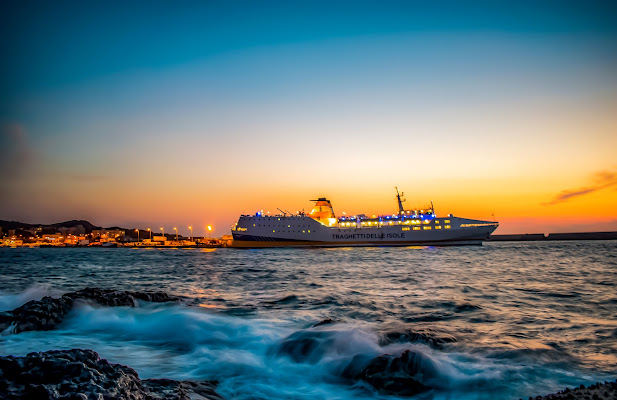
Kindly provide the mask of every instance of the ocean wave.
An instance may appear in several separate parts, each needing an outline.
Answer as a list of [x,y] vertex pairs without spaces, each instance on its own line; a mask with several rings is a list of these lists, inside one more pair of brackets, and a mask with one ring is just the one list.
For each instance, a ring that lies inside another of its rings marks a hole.
[[0,290],[0,312],[5,311],[9,311],[18,307],[32,300],[39,300],[46,296],[58,296],[62,294],[60,291],[52,289],[50,285],[44,284],[37,284],[31,286],[19,293],[7,293]]
[[361,380],[353,378],[374,358],[384,354],[396,357],[407,351],[413,352],[421,367],[423,383],[433,388],[430,394],[433,399],[446,399],[454,394],[461,399],[492,399],[520,397],[520,393],[544,392],[552,383],[555,388],[586,382],[571,369],[566,374],[567,359],[563,358],[555,365],[555,353],[544,349],[519,351],[477,348],[468,343],[460,347],[453,346],[443,349],[433,348],[427,344],[401,340],[386,345],[380,344],[380,335],[366,323],[333,323],[306,328],[308,320],[302,318],[276,319],[248,318],[212,313],[183,305],[140,303],[140,307],[100,307],[82,304],[74,308],[56,330],[45,332],[25,332],[0,338],[0,351],[4,354],[24,355],[29,352],[53,349],[90,348],[112,362],[130,365],[144,378],[198,379],[212,379],[220,381],[218,391],[228,399],[342,399],[357,398],[364,399],[389,398]]

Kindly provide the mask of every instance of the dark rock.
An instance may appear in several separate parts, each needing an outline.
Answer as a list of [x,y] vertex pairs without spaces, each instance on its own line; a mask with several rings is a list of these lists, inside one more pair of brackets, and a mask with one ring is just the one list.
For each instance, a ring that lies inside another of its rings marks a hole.
[[196,399],[223,400],[214,390],[217,383],[208,381],[198,382],[177,381],[165,379],[155,379],[141,380],[135,370],[122,365],[109,363],[92,350],[65,350],[31,353],[24,357],[0,356],[0,398],[8,400],[21,399],[112,399],[156,400],[160,399],[183,400]]
[[612,382],[606,382],[593,384],[587,387],[581,384],[579,387],[572,389],[567,388],[564,390],[557,393],[551,394],[544,396],[538,396],[533,399],[540,400],[558,400],[581,399],[603,399],[601,400],[617,399],[617,381]]
[[136,305],[136,300],[140,300],[152,302],[167,302],[180,300],[179,298],[171,296],[163,292],[144,292],[122,291],[118,291],[110,289],[86,288],[79,291],[63,295],[63,297],[68,297],[75,300],[80,299],[88,301],[93,301],[101,305],[108,306],[128,306],[132,307]]
[[282,342],[279,348],[278,354],[287,354],[293,361],[298,362],[312,361],[316,362],[321,356],[323,352],[318,350],[320,342],[317,338],[309,337],[299,337],[295,334]]
[[274,355],[281,356],[286,356],[295,362],[300,363],[310,363],[312,364],[320,362],[326,355],[336,353],[341,354],[349,351],[350,339],[349,335],[355,335],[356,333],[352,331],[340,331],[326,325],[316,328],[311,328],[294,332],[290,335],[281,341],[279,345],[273,347],[268,351]]
[[108,289],[86,288],[79,291],[65,294],[59,298],[45,297],[39,301],[33,300],[11,311],[0,313],[0,332],[7,334],[38,330],[50,330],[55,328],[72,308],[76,300],[96,303],[105,306],[125,306],[134,307],[137,299],[152,302],[163,302],[176,301],[180,299],[161,292],[143,292],[119,291]]
[[421,353],[407,350],[398,357],[387,355],[383,355],[372,359],[369,364],[355,377],[368,383],[382,393],[386,394],[402,396],[412,396],[426,391],[431,389],[427,382],[436,376],[436,369],[433,363],[428,357]]

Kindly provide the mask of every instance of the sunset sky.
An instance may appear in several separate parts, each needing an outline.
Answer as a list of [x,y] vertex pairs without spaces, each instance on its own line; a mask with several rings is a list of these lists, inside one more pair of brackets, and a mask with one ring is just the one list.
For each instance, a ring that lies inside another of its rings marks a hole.
[[310,199],[327,195],[338,213],[395,213],[395,185],[405,192],[409,209],[434,201],[438,216],[449,213],[464,217],[497,220],[502,224],[495,234],[617,230],[617,2],[607,1],[430,2],[426,1],[376,2],[228,2],[216,1],[187,2],[5,1],[0,8],[2,65],[0,103],[0,219],[43,224],[81,218],[102,226],[174,228],[187,235],[191,224],[197,233],[210,223],[218,236],[227,233],[241,212],[311,209]]

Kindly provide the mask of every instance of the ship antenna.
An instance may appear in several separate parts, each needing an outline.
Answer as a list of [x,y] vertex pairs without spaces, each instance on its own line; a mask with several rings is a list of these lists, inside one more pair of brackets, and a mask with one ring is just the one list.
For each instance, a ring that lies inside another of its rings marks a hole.
[[433,215],[435,215],[434,204],[433,206],[433,202],[431,199],[431,210]]
[[287,213],[279,208],[277,208],[278,210],[282,212],[285,217],[287,214]]
[[399,214],[401,215],[404,214],[404,209],[402,203],[402,202],[406,200],[401,198],[404,194],[405,193],[399,193],[398,189],[395,185],[395,189],[397,193],[397,198],[399,210]]

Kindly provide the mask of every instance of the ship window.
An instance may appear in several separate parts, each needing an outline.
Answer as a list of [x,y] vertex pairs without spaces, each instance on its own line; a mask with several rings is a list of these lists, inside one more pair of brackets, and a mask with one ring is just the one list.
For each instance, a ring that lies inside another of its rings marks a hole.
[[312,231],[308,230],[308,234],[309,233]]
[[441,229],[441,226],[435,226],[436,229]]
[[431,230],[431,227],[429,226],[424,226],[423,229],[426,230]]
[[445,228],[445,229],[449,229],[452,227],[450,225],[446,225]]
[[426,224],[431,223],[429,222],[431,221],[427,220],[422,221],[425,223],[423,224]]
[[253,224],[254,227],[257,225]]
[[413,230],[420,230],[420,227],[413,227]]
[[445,220],[444,222],[447,224],[451,223],[450,222],[450,220]]
[[275,233],[275,230],[273,230],[273,233]]
[[437,220],[433,221],[436,223],[434,224],[438,224],[441,223]]
[[306,233],[304,229],[302,232],[305,233]]
[[404,231],[408,231],[411,229],[408,227],[403,227],[402,230]]

